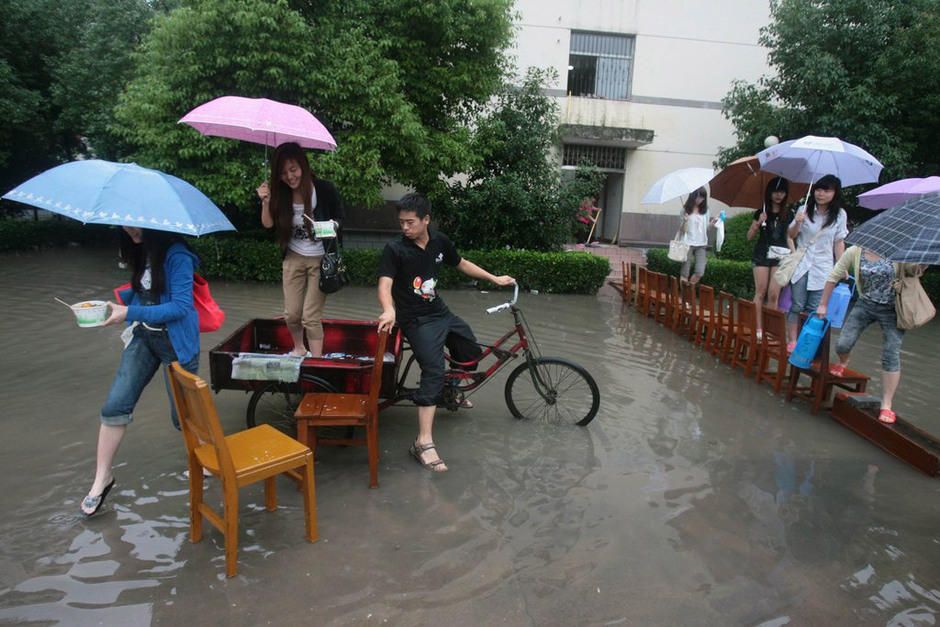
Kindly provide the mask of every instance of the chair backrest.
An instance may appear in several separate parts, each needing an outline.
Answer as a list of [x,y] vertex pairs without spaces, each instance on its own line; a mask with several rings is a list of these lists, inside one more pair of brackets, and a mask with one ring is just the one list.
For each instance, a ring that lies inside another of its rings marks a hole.
[[699,284],[699,307],[701,312],[709,312],[710,315],[714,316],[715,312],[715,293],[714,288],[706,285]]
[[378,337],[376,341],[376,349],[370,381],[368,407],[374,407],[377,403],[382,381],[382,374],[384,363],[385,348],[390,331],[385,330],[378,333]]
[[736,334],[735,319],[735,308],[736,298],[730,292],[720,291],[717,296],[716,309],[717,315],[721,317],[722,329],[726,329],[730,336]]
[[762,312],[762,330],[764,337],[773,340],[777,340],[785,344],[786,342],[786,327],[785,314],[777,309],[773,308],[763,307]]
[[234,480],[235,476],[234,465],[218,417],[215,405],[209,387],[203,379],[186,371],[178,362],[174,362],[166,368],[178,417],[181,426],[188,457],[193,458],[196,448],[203,444],[210,444],[215,450],[223,477]]
[[743,331],[753,332],[756,326],[756,308],[753,301],[740,298],[737,301],[737,316],[739,332],[745,332]]
[[669,276],[665,274],[659,273],[657,276],[657,288],[660,293],[664,303],[668,300],[669,294]]
[[649,279],[648,277],[649,273],[648,269],[644,266],[638,266],[637,273],[637,286],[641,291],[645,291],[648,287],[648,283]]
[[683,280],[680,287],[681,301],[683,309],[694,317],[696,313],[695,285],[687,281]]

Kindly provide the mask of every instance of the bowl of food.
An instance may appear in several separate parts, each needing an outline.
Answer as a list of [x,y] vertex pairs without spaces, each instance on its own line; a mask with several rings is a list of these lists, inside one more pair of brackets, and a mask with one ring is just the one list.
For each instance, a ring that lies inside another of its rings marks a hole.
[[77,319],[78,326],[83,327],[94,327],[101,326],[108,317],[108,307],[106,301],[94,300],[78,302],[70,306]]

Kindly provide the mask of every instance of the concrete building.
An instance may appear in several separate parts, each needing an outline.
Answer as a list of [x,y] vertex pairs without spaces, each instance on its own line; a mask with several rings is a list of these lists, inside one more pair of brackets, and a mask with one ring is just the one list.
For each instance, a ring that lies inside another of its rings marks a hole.
[[[560,84],[545,87],[557,99],[565,127],[560,167],[571,169],[585,158],[607,174],[606,184],[597,204],[603,209],[598,225],[600,239],[627,245],[669,241],[675,230],[681,202],[677,199],[660,206],[639,204],[644,193],[659,176],[684,167],[712,167],[718,148],[735,144],[732,124],[721,114],[721,102],[736,78],[752,82],[769,72],[765,49],[758,45],[759,29],[769,22],[769,3],[765,0],[517,0],[518,32],[514,51],[520,75],[530,66],[555,68]],[[724,208],[715,201],[710,208]]]

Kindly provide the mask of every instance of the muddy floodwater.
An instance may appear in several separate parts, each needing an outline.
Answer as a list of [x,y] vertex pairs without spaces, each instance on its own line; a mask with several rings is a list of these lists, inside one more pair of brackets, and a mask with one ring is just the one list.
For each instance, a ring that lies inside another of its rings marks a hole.
[[[93,478],[98,413],[120,358],[119,329],[79,329],[71,312],[55,302],[107,297],[126,277],[110,250],[67,249],[0,256],[2,407],[0,518],[0,623],[145,625],[149,624],[478,625],[933,625],[940,621],[940,479],[927,477],[802,402],[789,403],[625,306],[608,287],[597,296],[522,295],[521,305],[544,355],[564,356],[586,366],[600,385],[603,400],[597,418],[585,428],[516,421],[504,404],[504,372],[474,396],[475,409],[438,413],[434,438],[451,471],[435,477],[406,455],[416,431],[416,411],[407,405],[381,413],[379,489],[369,490],[365,448],[324,447],[317,453],[316,477],[319,541],[310,545],[303,538],[302,498],[287,480],[279,479],[280,510],[265,513],[260,483],[240,491],[239,575],[226,580],[221,536],[208,525],[202,543],[190,544],[183,440],[170,424],[166,391],[158,378],[145,391],[116,461],[116,485],[102,514],[87,521],[76,514]],[[906,339],[896,411],[932,434],[940,434],[940,320]],[[209,379],[208,350],[248,319],[280,314],[280,286],[216,282],[211,290],[228,315],[222,331],[203,335],[201,374]],[[481,340],[494,340],[510,327],[508,314],[486,316],[484,309],[505,299],[503,293],[445,292],[448,305],[471,324]],[[373,320],[379,312],[373,289],[348,288],[328,299],[327,317]],[[874,376],[869,389],[879,394],[880,330],[871,327],[853,354],[853,366]],[[224,390],[215,397],[227,433],[244,428],[247,395]],[[208,501],[217,503],[219,486],[209,479]]]

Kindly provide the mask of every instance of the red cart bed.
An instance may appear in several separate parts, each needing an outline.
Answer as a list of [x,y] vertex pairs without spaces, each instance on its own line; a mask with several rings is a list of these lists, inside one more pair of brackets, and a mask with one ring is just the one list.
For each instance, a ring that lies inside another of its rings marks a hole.
[[[337,392],[367,393],[377,338],[377,322],[330,319],[324,319],[324,355],[343,353],[346,357],[334,359],[306,358],[301,365],[301,383],[314,377],[327,383]],[[241,380],[232,378],[232,361],[242,353],[284,354],[292,349],[293,343],[284,319],[251,319],[209,351],[211,386],[217,392],[223,389],[253,391],[269,384],[267,380]],[[380,395],[384,398],[394,397],[402,350],[402,337],[397,327],[389,338],[386,349],[395,359],[386,363],[383,369]]]

